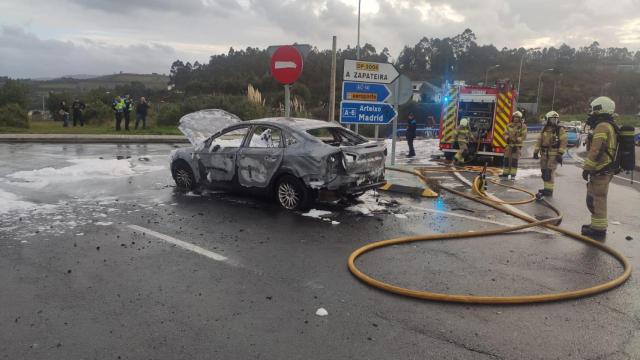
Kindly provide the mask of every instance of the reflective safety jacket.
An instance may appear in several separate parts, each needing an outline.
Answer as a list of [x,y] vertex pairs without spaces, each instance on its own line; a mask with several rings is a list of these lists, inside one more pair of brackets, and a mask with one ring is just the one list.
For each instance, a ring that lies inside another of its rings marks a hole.
[[114,99],[112,104],[112,108],[117,112],[123,112],[125,107],[125,103],[124,99],[120,98],[118,99]]
[[612,164],[616,154],[618,140],[616,131],[611,123],[604,121],[597,124],[592,134],[587,141],[587,145],[588,153],[583,165],[583,170],[594,171],[608,170],[605,168]]
[[466,144],[469,142],[473,141],[473,136],[469,128],[467,127],[458,127],[455,132],[455,140],[460,144]]
[[526,138],[527,134],[527,126],[523,122],[515,123],[517,122],[512,122],[507,125],[507,128],[505,134],[505,140],[507,144],[511,146],[522,147]]
[[567,133],[563,126],[545,126],[538,138],[533,152],[540,152],[542,155],[555,156],[559,154],[561,155],[566,152],[567,144]]

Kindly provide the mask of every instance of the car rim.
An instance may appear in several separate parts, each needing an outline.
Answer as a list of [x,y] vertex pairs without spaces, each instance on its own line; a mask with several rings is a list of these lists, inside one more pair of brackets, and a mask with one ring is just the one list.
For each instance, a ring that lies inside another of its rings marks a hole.
[[291,184],[287,183],[283,183],[279,185],[278,193],[279,201],[284,207],[288,209],[292,209],[296,207],[299,201],[299,195],[295,188]]
[[191,178],[189,172],[183,169],[179,169],[176,173],[176,181],[179,186],[185,188],[190,188],[192,183]]

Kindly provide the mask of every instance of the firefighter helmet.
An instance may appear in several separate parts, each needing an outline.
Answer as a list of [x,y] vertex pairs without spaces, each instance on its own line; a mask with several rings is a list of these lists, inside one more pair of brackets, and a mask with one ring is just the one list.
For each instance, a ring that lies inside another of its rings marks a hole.
[[460,120],[460,126],[463,127],[467,127],[469,124],[469,119],[465,117]]
[[549,111],[545,116],[545,118],[548,124],[557,125],[559,121],[559,114],[555,111]]
[[590,104],[591,110],[591,114],[603,114],[614,115],[615,109],[615,102],[608,97],[602,96],[593,100]]
[[517,111],[512,114],[512,118],[517,118],[522,119],[523,117],[523,116],[522,112],[518,111]]

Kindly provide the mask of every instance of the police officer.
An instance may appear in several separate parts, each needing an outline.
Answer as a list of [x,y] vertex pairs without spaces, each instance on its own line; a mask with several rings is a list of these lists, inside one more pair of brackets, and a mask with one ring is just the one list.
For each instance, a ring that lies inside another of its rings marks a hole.
[[84,111],[86,106],[85,106],[84,102],[76,98],[72,104],[73,126],[75,127],[79,121],[80,126],[84,126],[84,122],[83,111]]
[[125,130],[129,132],[130,114],[133,110],[134,104],[133,106],[133,101],[130,95],[126,95],[123,100],[124,102],[123,114],[124,116]]
[[408,116],[408,122],[406,134],[406,137],[409,150],[407,157],[415,157],[415,152],[413,142],[416,136],[417,127],[417,123],[413,113],[409,113]]
[[502,178],[508,178],[515,179],[518,167],[518,161],[521,154],[521,150],[527,135],[527,128],[523,121],[523,114],[519,111],[515,111],[512,116],[512,122],[508,124],[505,134],[505,140],[507,144],[504,155],[504,164],[503,173],[499,176]]
[[554,173],[558,164],[562,164],[562,159],[567,147],[567,135],[565,129],[559,125],[559,114],[554,111],[550,111],[545,115],[546,123],[537,140],[534,150],[534,159],[540,159],[540,165],[544,187],[538,191],[538,197],[549,196],[553,196],[554,184]]
[[121,124],[123,116],[125,104],[124,99],[120,96],[116,96],[113,101],[112,104],[112,109],[113,109],[115,113],[116,131],[120,131],[121,129]]
[[582,227],[582,234],[599,240],[605,239],[608,224],[607,217],[607,197],[609,185],[617,166],[614,160],[618,144],[617,132],[614,123],[615,104],[609,97],[598,97],[590,103],[591,109],[587,123],[592,132],[587,139],[587,158],[584,160],[582,178],[587,181],[587,195],[586,199],[587,207],[591,214],[591,223]]
[[463,163],[467,160],[465,160],[469,154],[468,143],[473,141],[473,136],[469,128],[469,118],[461,118],[459,125],[455,132],[455,140],[458,144],[459,149],[454,158],[457,163]]

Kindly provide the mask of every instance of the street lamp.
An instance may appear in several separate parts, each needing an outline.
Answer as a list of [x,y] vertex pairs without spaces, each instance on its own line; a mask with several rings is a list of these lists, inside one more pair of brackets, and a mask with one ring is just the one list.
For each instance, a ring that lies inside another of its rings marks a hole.
[[498,64],[493,66],[492,66],[487,69],[485,73],[485,77],[484,86],[487,86],[488,78],[488,74],[490,70],[496,69],[500,67],[500,65]]
[[529,52],[530,51],[536,51],[540,48],[532,48],[530,49],[525,51],[522,55],[520,63],[518,78],[518,83],[517,88],[518,100],[520,96],[520,90],[522,71],[525,58]]
[[539,79],[537,91],[536,104],[536,114],[539,114],[540,97],[541,91],[541,84],[542,84],[541,80],[544,73],[550,71],[554,71],[553,67],[549,69],[546,69],[542,71],[539,75]]
[[563,74],[559,74],[560,78],[559,80],[557,79],[554,80],[554,85],[552,101],[551,110],[554,110],[555,99],[556,95],[556,91],[557,83],[562,81]]

